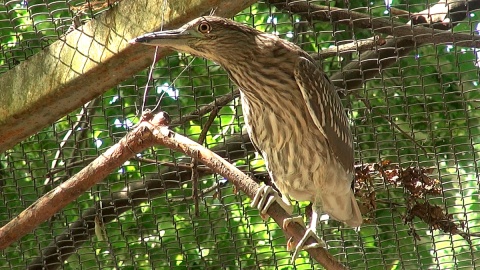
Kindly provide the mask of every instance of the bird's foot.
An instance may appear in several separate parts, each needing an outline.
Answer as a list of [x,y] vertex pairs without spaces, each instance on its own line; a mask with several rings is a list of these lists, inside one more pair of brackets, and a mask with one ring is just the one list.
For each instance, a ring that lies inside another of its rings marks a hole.
[[264,185],[259,188],[251,203],[251,207],[258,208],[260,212],[262,219],[267,220],[269,217],[267,213],[270,206],[276,201],[287,213],[291,214],[293,211],[293,207],[290,203],[286,198],[280,196],[277,191],[270,186]]
[[[294,248],[292,237],[287,241],[287,250],[292,251],[293,249],[293,254],[291,260],[292,264],[298,256],[301,250],[306,250],[321,247],[326,247],[325,243],[316,233],[314,229],[308,228],[302,238]],[[295,216],[297,217],[288,218],[284,220],[283,225],[284,230],[288,225],[288,224],[292,222],[296,222],[305,227],[305,224],[302,216]],[[316,239],[317,243],[310,244],[305,246],[305,243],[310,236]]]

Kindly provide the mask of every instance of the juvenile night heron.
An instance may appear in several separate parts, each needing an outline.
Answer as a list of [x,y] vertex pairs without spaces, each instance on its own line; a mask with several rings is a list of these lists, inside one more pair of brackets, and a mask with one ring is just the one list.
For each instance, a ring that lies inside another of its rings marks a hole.
[[[352,227],[359,227],[362,223],[362,217],[351,187],[353,179],[354,160],[352,136],[344,109],[334,87],[322,70],[307,53],[293,43],[281,39],[277,36],[265,33],[224,18],[209,16],[195,19],[176,30],[148,33],[135,39],[131,42],[166,47],[215,61],[227,71],[230,77],[240,88],[243,113],[248,133],[254,145],[264,158],[267,169],[275,185],[284,196],[280,197],[272,187],[262,186],[251,205],[259,208],[264,215],[273,201],[277,201],[292,214],[292,207],[287,197],[301,201],[309,201],[313,203],[311,222],[306,234],[296,247],[294,257],[303,248],[310,248],[315,246],[304,246],[305,241],[311,236],[316,237],[316,226],[319,213],[323,210],[331,217]],[[286,220],[284,224],[302,219],[295,218]]]

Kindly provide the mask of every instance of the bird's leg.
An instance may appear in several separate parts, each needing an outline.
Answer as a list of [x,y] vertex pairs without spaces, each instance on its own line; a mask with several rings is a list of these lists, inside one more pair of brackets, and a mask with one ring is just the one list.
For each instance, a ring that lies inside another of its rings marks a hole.
[[275,202],[276,202],[290,215],[293,211],[293,207],[288,199],[284,196],[280,197],[277,191],[270,186],[264,185],[259,188],[251,203],[251,207],[258,208],[260,212],[262,219],[267,220],[269,217],[267,213],[270,206]]
[[[326,246],[324,242],[316,233],[316,229],[318,217],[318,208],[314,206],[312,212],[310,224],[301,240],[297,244],[294,249],[294,253],[293,253],[291,261],[295,261],[300,251],[320,247],[324,247]],[[305,227],[305,224],[302,216],[298,216],[290,218],[284,220],[283,227],[285,228],[291,222],[296,222]],[[317,243],[311,244],[305,246],[305,243],[309,237],[314,237],[317,241]],[[289,238],[287,245],[287,250],[293,250],[292,245],[292,238]]]

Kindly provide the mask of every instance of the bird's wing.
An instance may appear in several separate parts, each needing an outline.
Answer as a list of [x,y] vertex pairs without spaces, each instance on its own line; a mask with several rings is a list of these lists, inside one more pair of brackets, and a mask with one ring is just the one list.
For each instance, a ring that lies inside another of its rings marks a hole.
[[301,56],[295,67],[294,75],[310,114],[316,126],[326,138],[330,147],[337,158],[347,171],[352,171],[354,163],[353,154],[353,141],[346,115],[338,95],[333,85],[321,70],[313,62]]

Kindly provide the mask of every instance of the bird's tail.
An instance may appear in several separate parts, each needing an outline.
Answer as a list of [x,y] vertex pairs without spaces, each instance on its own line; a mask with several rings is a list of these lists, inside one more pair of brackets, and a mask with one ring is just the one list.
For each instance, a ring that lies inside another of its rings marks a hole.
[[331,194],[323,196],[323,208],[326,213],[331,217],[336,220],[341,221],[345,223],[351,227],[358,227],[362,224],[363,220],[362,215],[352,190],[349,191],[348,197]]

